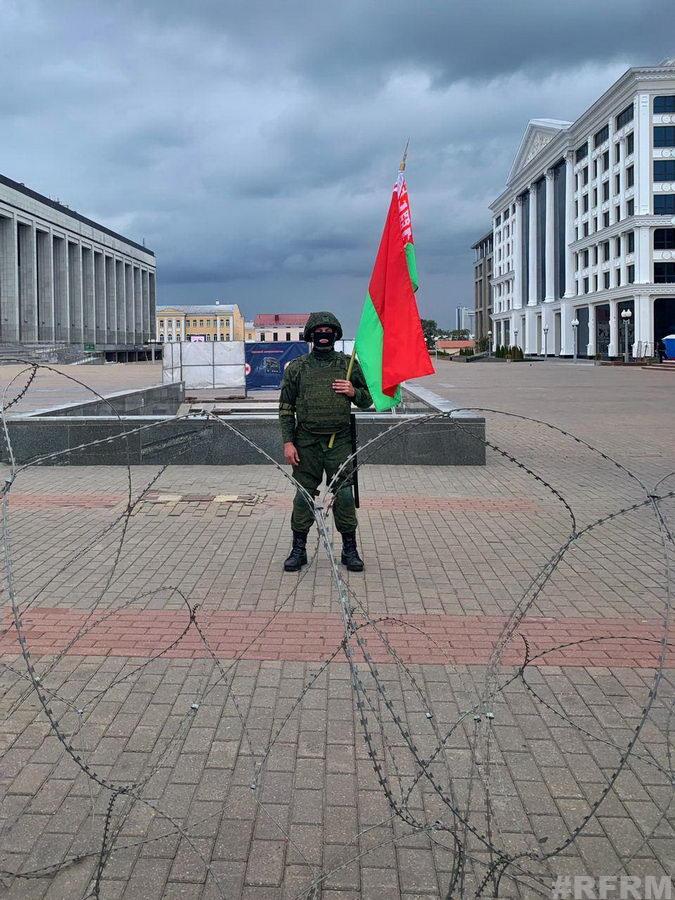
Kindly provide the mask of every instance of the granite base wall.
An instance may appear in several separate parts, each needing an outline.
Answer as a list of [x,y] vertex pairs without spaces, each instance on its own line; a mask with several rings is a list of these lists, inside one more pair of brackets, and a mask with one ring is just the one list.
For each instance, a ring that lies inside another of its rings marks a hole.
[[[220,465],[268,464],[268,460],[228,428],[211,419],[134,415],[122,420],[104,415],[82,416],[70,414],[57,416],[35,415],[8,419],[8,427],[16,462],[24,464],[50,454],[59,454],[43,463],[50,465],[152,465],[167,464]],[[485,421],[482,417],[465,415],[456,420],[446,418],[420,422],[398,429],[379,443],[363,452],[362,461],[382,465],[485,465]],[[277,418],[272,416],[230,416],[227,422],[279,462],[283,462],[281,437]],[[391,416],[364,415],[357,418],[360,446],[393,425]],[[100,440],[107,442],[78,449],[80,445]],[[8,462],[8,452],[3,440],[2,460]]]

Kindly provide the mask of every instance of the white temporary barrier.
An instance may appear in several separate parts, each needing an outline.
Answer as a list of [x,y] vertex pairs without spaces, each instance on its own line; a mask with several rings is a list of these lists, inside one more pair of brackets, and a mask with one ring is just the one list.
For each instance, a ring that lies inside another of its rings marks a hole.
[[185,382],[185,389],[231,388],[245,388],[245,371],[244,342],[168,342],[163,347],[163,383]]

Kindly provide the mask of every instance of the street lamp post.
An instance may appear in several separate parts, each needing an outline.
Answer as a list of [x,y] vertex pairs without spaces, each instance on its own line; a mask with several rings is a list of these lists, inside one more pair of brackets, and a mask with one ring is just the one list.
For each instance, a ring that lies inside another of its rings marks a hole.
[[518,346],[518,328],[514,329],[514,346]]
[[546,361],[547,355],[547,336],[549,329],[548,325],[544,325],[543,327],[544,341],[544,357]]
[[488,357],[492,356],[491,355],[491,351],[492,331],[488,330],[487,334],[488,340]]
[[579,321],[576,317],[571,321],[571,325],[573,329],[573,358],[575,363],[577,362],[578,350],[578,331]]
[[632,315],[631,309],[625,309],[620,313],[624,323],[624,364],[629,364],[628,326]]

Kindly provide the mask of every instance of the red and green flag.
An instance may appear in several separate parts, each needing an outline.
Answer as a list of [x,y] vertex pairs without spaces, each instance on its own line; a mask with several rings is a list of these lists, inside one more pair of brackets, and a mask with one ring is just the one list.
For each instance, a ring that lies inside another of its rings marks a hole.
[[401,400],[400,384],[405,380],[432,374],[434,369],[426,347],[419,314],[414,294],[418,287],[417,272],[409,202],[404,173],[400,172],[394,188],[384,229],[369,286],[355,340],[355,350],[376,409],[382,411],[396,406]]

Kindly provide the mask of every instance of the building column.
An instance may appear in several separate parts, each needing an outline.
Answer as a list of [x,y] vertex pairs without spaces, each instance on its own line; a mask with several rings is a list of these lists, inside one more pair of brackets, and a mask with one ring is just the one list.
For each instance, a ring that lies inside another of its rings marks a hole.
[[651,269],[651,259],[650,244],[651,234],[649,226],[642,226],[635,229],[635,282],[641,284],[652,282]]
[[608,356],[611,358],[620,356],[619,341],[619,319],[618,300],[610,300],[609,304],[610,308],[610,317],[609,321],[610,327],[610,334],[608,350]]
[[105,259],[101,252],[94,251],[93,255],[94,279],[95,336],[95,340],[97,344],[105,344],[107,337],[107,315],[106,292]]
[[133,272],[131,263],[124,262],[125,295],[126,317],[126,344],[134,344],[134,297]]
[[515,204],[515,212],[512,220],[513,224],[513,257],[514,261],[513,276],[513,308],[518,309],[522,307],[522,246],[521,237],[522,215],[522,196],[517,196]]
[[571,325],[574,315],[574,311],[571,300],[562,300],[560,309],[561,317],[560,323],[561,331],[561,342],[560,353],[561,357],[571,357],[574,353],[574,330]]
[[536,355],[537,351],[536,328],[536,312],[532,309],[528,309],[526,313],[526,332],[523,343],[524,349],[524,353],[530,355]]
[[52,235],[53,290],[54,294],[54,340],[67,342],[69,338],[69,325],[70,319],[69,302],[68,242],[66,236]]
[[38,340],[37,260],[36,243],[36,231],[34,223],[17,222],[17,239],[19,246],[19,258],[20,264],[18,268],[19,306],[20,314],[19,327],[20,341],[25,342],[33,342]]
[[141,277],[140,272],[140,267],[133,265],[133,284],[134,306],[134,343],[141,344],[143,340],[142,303]]
[[588,319],[588,335],[587,354],[589,358],[594,358],[596,353],[596,310],[594,305],[589,304],[588,309],[589,316]]
[[554,169],[547,169],[545,177],[546,201],[545,259],[545,302],[552,302],[555,298],[555,219],[554,196]]
[[650,356],[654,354],[654,307],[655,299],[647,295],[634,296],[634,341],[632,350],[634,358],[639,357]]
[[52,246],[52,237],[49,231],[36,231],[37,290],[38,308],[37,337],[39,341],[54,341],[54,292]]
[[17,227],[15,218],[2,215],[0,219],[0,341],[17,342],[19,338],[18,262],[17,237]]
[[651,135],[650,116],[650,94],[639,94],[637,98],[635,130],[635,156],[636,160],[635,197],[635,214],[644,215],[651,213],[651,180],[652,170],[650,156]]
[[143,342],[150,340],[152,329],[152,323],[150,317],[149,283],[149,274],[147,269],[141,269],[142,308]]
[[104,260],[105,279],[106,285],[105,291],[106,309],[106,343],[113,344],[117,342],[117,315],[116,292],[115,261],[113,257],[105,255]]
[[82,249],[79,243],[68,241],[67,249],[68,257],[68,274],[69,308],[70,321],[69,326],[69,342],[79,344],[83,342],[83,305],[82,282]]
[[572,245],[576,238],[576,233],[574,221],[575,217],[574,194],[575,190],[574,159],[574,153],[571,151],[566,154],[565,160],[566,170],[565,213],[566,246],[565,291],[565,297],[576,297],[575,257]]
[[536,270],[537,248],[537,203],[536,190],[533,183],[529,189],[529,228],[528,232],[529,250],[528,270],[529,278],[528,305],[536,305],[537,301],[537,281]]
[[115,274],[116,286],[115,290],[116,304],[117,344],[126,344],[126,296],[125,292],[126,286],[125,270],[123,261],[115,258]]

